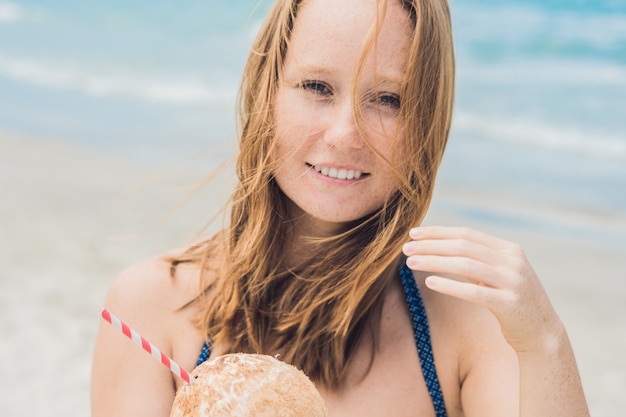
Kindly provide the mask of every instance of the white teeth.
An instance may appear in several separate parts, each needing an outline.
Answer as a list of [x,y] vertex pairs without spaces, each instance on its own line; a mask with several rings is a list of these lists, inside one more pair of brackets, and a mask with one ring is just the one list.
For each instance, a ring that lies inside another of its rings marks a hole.
[[331,178],[340,179],[344,180],[359,179],[363,174],[359,171],[355,170],[339,169],[332,167],[322,167],[314,166],[315,170],[323,175],[327,176]]

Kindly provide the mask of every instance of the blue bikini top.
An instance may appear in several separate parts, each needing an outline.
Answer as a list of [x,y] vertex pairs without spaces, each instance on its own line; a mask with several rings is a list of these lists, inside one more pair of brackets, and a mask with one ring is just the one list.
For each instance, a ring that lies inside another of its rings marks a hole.
[[[403,263],[400,269],[400,274],[412,322],[414,337],[418,352],[424,379],[434,406],[436,417],[447,417],[443,396],[437,374],[433,356],[430,332],[428,320],[422,299],[413,274],[411,270]],[[197,365],[201,364],[209,358],[211,353],[211,342],[206,342],[203,346],[199,357],[197,361]]]

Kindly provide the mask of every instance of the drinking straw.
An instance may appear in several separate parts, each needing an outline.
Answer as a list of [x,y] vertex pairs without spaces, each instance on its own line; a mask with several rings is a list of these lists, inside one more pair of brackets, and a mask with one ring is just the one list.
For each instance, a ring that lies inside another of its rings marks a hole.
[[163,353],[151,343],[105,308],[103,308],[101,315],[104,320],[111,324],[144,350],[167,367],[176,375],[188,383],[191,383],[192,379],[187,371],[181,367],[173,360]]

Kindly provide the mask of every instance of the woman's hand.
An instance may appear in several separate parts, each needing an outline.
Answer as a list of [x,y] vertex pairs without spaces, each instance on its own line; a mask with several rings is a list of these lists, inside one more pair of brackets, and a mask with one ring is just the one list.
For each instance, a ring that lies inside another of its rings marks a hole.
[[[566,331],[551,304],[545,291],[521,248],[517,245],[467,228],[435,227],[420,227],[410,231],[411,241],[404,245],[403,251],[407,256],[407,264],[410,268],[434,274],[426,278],[425,284],[434,291],[484,306],[490,310],[499,322],[503,336],[517,354],[519,370],[519,404],[521,417],[535,417],[540,415],[589,417],[589,413],[573,353]],[[484,392],[484,379],[477,375],[477,383],[467,382],[465,389],[474,394]],[[467,396],[468,408],[476,405],[472,395]],[[473,410],[480,410],[480,406],[475,406]]]
[[425,281],[427,287],[437,292],[485,306],[492,312],[500,323],[502,332],[506,340],[517,353],[544,348],[554,334],[558,334],[562,325],[543,287],[521,248],[516,244],[467,228],[439,227],[420,227],[411,230],[410,235],[412,240],[404,245],[403,251],[407,258],[406,264],[412,269],[433,273]]

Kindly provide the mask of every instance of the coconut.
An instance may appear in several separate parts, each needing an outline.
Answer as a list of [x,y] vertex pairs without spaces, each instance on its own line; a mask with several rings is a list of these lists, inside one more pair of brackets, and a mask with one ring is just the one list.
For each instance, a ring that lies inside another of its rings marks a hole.
[[177,392],[171,412],[170,417],[327,417],[327,411],[323,400],[312,382],[302,371],[271,356],[266,355],[237,353],[220,356],[203,363],[191,372],[194,379],[192,383],[182,386]]

